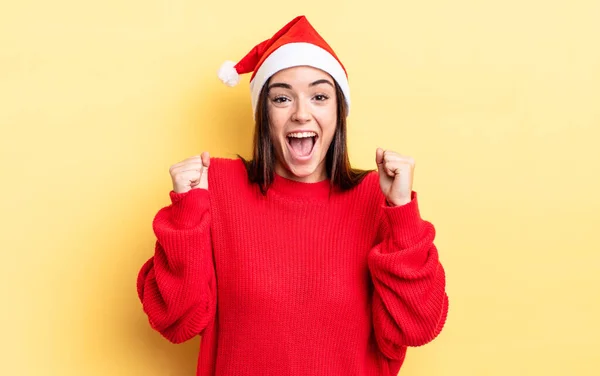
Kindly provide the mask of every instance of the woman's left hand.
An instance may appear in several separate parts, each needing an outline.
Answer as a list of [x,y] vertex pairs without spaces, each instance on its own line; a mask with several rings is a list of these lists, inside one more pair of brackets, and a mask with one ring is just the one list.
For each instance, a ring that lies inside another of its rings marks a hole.
[[408,156],[401,155],[395,152],[378,148],[376,152],[376,162],[378,167],[380,186],[383,193],[389,205],[394,206],[399,206],[409,203],[411,200],[413,177],[413,173],[415,165],[414,159]]

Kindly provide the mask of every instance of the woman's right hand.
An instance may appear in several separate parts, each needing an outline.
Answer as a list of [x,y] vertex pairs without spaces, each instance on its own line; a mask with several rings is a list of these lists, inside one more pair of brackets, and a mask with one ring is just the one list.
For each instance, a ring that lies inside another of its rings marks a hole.
[[171,166],[169,170],[172,179],[174,192],[179,193],[184,193],[196,188],[204,189],[208,190],[208,170],[210,163],[210,157],[208,152],[203,152],[201,155],[193,156]]

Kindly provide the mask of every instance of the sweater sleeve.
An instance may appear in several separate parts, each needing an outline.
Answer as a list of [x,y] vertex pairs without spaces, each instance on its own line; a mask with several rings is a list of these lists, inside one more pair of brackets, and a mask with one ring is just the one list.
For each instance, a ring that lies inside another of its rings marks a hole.
[[407,346],[421,346],[433,340],[441,331],[445,323],[448,310],[448,299],[445,289],[445,272],[438,258],[438,252],[434,244],[435,230],[432,224],[422,219],[418,210],[417,194],[413,192],[411,201],[404,205],[395,207],[381,206],[380,215],[380,242],[369,252],[368,263],[374,286],[372,310],[374,329],[377,343],[383,354],[391,359],[399,360],[403,358]]
[[170,191],[171,205],[161,209],[156,215],[153,222],[153,228],[156,238],[154,254],[142,267],[137,277],[137,289],[138,295],[151,326],[171,342],[180,343],[188,340],[202,332],[214,317],[216,310],[216,282],[211,243],[210,224],[211,220],[210,211],[209,191],[202,189],[192,189],[190,192],[180,194]]

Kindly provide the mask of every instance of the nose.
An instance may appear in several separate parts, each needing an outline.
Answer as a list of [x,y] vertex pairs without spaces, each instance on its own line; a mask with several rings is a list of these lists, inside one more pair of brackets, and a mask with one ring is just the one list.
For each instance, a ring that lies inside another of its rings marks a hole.
[[295,110],[292,116],[292,120],[299,123],[304,123],[308,122],[311,118],[310,110],[309,108],[309,104],[307,104],[305,100],[297,100],[296,103]]

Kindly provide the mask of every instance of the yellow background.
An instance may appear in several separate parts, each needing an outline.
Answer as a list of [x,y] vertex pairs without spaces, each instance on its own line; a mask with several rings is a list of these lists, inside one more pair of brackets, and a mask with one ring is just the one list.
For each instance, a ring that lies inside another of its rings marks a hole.
[[348,126],[352,162],[358,167],[374,168],[375,147],[383,146],[416,158],[415,189],[420,193],[423,216],[436,224],[437,242],[447,271],[450,312],[446,328],[436,342],[410,351],[401,375],[598,375],[600,371],[600,240],[600,192],[598,143],[600,139],[600,1],[585,1],[332,1],[270,2],[178,0],[148,1],[23,1],[0,4],[1,250],[0,273],[2,339],[0,375],[17,375],[194,375],[199,338],[182,345],[172,345],[150,329],[135,293],[137,271],[153,251],[152,219],[157,210],[168,203],[169,165],[206,149],[216,156],[249,155],[252,127],[247,75],[235,89],[224,87],[215,76],[220,63],[227,59],[235,60],[298,14],[305,14],[336,50],[350,72],[353,106]]

